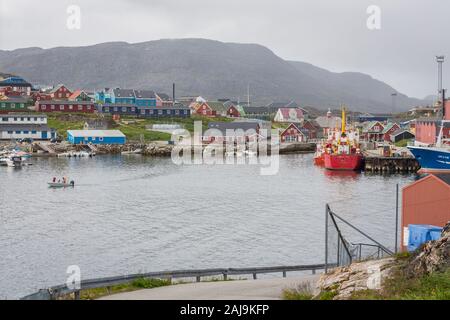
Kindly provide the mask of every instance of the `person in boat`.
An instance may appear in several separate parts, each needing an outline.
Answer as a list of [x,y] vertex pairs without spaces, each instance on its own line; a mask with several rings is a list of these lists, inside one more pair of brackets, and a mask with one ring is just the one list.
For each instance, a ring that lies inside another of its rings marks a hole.
[[74,184],[74,181],[72,180],[71,179],[70,184],[73,188]]
[[56,181],[56,177],[53,177],[53,183],[57,182]]

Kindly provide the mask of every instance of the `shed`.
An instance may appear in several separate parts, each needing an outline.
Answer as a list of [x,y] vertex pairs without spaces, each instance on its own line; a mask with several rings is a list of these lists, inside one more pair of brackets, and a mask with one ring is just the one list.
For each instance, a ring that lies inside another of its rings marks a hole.
[[89,143],[96,144],[124,144],[126,141],[126,137],[121,131],[117,130],[67,130],[67,139],[70,143],[75,144],[85,144]]
[[407,243],[406,239],[408,236],[407,231],[408,225],[413,224],[421,225],[419,224],[433,225],[441,227],[445,226],[450,220],[450,173],[442,173],[438,174],[431,174],[403,188],[402,193],[402,211],[403,249]]
[[409,131],[408,130],[400,129],[391,134],[390,137],[391,142],[395,143],[403,140],[407,140],[414,139],[415,137],[415,135]]

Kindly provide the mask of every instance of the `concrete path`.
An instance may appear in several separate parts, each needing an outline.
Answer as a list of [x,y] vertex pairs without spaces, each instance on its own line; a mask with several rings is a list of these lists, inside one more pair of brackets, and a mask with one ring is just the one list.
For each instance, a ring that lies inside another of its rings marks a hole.
[[310,282],[313,289],[320,275],[306,275],[301,277],[264,279],[256,280],[244,280],[222,281],[179,284],[168,286],[116,294],[100,298],[102,300],[260,300],[272,300],[281,299],[282,289],[289,288],[294,288],[303,282]]

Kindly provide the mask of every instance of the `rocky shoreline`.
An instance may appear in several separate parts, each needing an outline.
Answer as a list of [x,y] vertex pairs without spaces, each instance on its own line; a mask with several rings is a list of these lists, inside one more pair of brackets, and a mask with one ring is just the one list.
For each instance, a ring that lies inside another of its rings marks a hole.
[[[33,143],[29,145],[25,145],[24,148],[30,151],[36,156],[56,156],[64,153],[85,151],[94,153],[98,155],[105,155],[110,154],[112,155],[126,153],[136,153],[148,156],[154,156],[167,157],[171,156],[174,145],[163,142],[139,143],[127,143],[123,145],[75,145],[64,142],[59,143]],[[306,153],[310,153],[315,151],[315,144],[311,143],[289,143],[287,144],[280,144],[279,149],[279,154]],[[270,148],[268,148],[268,154],[270,154]]]

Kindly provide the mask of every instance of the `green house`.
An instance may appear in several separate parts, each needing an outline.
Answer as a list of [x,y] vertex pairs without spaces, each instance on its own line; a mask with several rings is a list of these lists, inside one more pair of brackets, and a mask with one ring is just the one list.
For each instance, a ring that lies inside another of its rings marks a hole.
[[7,112],[12,111],[10,112],[19,111],[27,111],[27,108],[30,104],[29,100],[22,98],[9,98],[11,99],[0,100],[0,112]]

